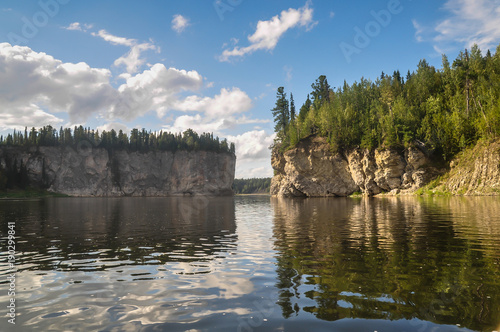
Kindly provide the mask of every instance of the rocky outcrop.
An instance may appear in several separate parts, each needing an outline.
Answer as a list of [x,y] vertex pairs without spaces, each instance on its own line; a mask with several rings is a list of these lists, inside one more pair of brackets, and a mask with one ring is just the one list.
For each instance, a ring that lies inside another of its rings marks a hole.
[[346,196],[358,190],[358,186],[350,175],[349,165],[347,161],[338,154],[332,153],[328,144],[324,143],[322,138],[317,138],[300,142],[297,147],[288,151],[282,155],[275,148],[272,155],[272,165],[277,173],[271,183],[271,194],[281,196]]
[[272,151],[272,165],[275,171],[271,184],[271,194],[279,196],[302,196],[306,197],[325,196],[347,196],[357,192],[373,195],[385,192],[398,193],[403,192],[410,193],[423,186],[442,172],[442,171],[432,166],[430,158],[417,147],[410,147],[402,153],[394,150],[378,150],[372,151],[359,149],[355,149],[345,154],[333,153],[329,145],[323,137],[310,137],[300,142],[295,148],[282,153],[276,148]]
[[231,195],[235,169],[235,155],[205,151],[172,151],[129,152],[124,150],[109,152],[105,149],[91,147],[75,149],[68,147],[34,147],[27,149],[19,147],[1,147],[0,152],[0,169],[24,168],[30,185],[45,187],[50,191],[75,196],[148,196],[193,195]]
[[500,139],[489,141],[480,141],[476,146],[461,153],[450,164],[451,169],[439,182],[432,190],[442,191],[460,195],[500,195]]

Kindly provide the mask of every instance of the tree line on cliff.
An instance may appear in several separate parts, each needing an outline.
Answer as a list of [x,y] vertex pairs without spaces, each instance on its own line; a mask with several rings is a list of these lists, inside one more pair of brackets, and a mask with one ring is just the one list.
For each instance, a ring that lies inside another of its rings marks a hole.
[[[27,127],[23,132],[14,130],[13,134],[8,134],[6,138],[0,135],[0,146],[25,148],[34,147],[71,147],[78,150],[92,148],[104,148],[111,152],[120,150],[144,152],[153,151],[211,151],[219,153],[226,153],[235,154],[235,143],[230,143],[225,139],[220,140],[218,136],[214,138],[213,133],[204,133],[200,135],[190,129],[180,133],[175,134],[168,132],[155,132],[133,129],[129,136],[121,130],[118,133],[114,130],[98,132],[100,131],[78,126],[73,129],[61,127],[59,131],[49,125],[38,129],[33,128],[28,131]],[[27,167],[22,160],[11,158],[6,155],[4,159],[4,165],[0,165],[0,190],[13,189],[25,189],[30,187]],[[43,178],[46,173],[42,170],[42,186],[44,189],[46,182]],[[111,166],[114,170],[117,166],[113,159]]]
[[220,140],[219,137],[214,137],[212,133],[204,133],[200,135],[190,129],[183,132],[174,134],[169,132],[156,132],[134,129],[130,131],[130,137],[120,129],[118,133],[113,129],[99,133],[99,131],[81,126],[75,126],[74,129],[62,127],[58,130],[49,125],[36,130],[34,127],[29,131],[26,127],[24,132],[14,130],[13,134],[8,134],[6,138],[0,135],[0,145],[13,146],[68,146],[76,148],[81,147],[98,147],[110,150],[117,150],[124,149],[130,151],[134,151],[145,152],[158,150],[163,151],[175,151],[179,150],[192,151],[210,151],[235,154],[235,147],[234,143],[228,143],[227,139]]
[[440,155],[444,160],[448,160],[461,150],[482,138],[497,137],[500,133],[500,44],[493,55],[488,49],[484,57],[478,46],[474,45],[470,50],[461,51],[451,65],[446,55],[442,55],[442,69],[437,69],[425,60],[420,60],[416,71],[407,73],[405,78],[397,69],[392,75],[383,73],[374,81],[363,78],[349,86],[345,80],[342,87],[331,88],[326,77],[321,75],[312,86],[312,91],[297,113],[292,93],[289,100],[283,87],[278,87],[275,107],[271,110],[275,121],[276,141],[282,151],[293,147],[301,140],[311,135],[319,135],[325,137],[335,151],[347,150],[358,147],[367,149],[384,148],[403,148],[416,143],[425,145],[427,149]]

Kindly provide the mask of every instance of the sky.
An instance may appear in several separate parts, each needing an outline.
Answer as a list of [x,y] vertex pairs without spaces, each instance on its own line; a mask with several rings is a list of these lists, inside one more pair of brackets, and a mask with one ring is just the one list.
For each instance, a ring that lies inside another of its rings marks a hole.
[[271,111],[275,104],[277,87],[283,86],[288,95],[292,93],[298,109],[303,104],[315,80],[325,74],[331,87],[342,87],[344,80],[351,84],[363,77],[374,81],[383,73],[414,71],[421,58],[440,69],[443,53],[453,61],[460,51],[477,43],[484,53],[488,48],[494,51],[500,42],[500,0],[365,0],[361,1],[299,0],[189,0],[175,1],[85,0],[0,0],[0,134],[4,135],[14,130],[48,125],[70,127],[81,125],[102,130],[121,129],[127,132],[134,128],[158,131],[181,132],[190,128],[200,133],[209,132],[235,143],[237,157],[236,178],[272,177],[269,147],[274,141],[274,126]]

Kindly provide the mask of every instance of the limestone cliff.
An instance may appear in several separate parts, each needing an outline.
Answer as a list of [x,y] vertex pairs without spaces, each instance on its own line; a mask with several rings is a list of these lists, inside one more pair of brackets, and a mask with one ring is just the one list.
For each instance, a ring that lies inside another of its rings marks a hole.
[[171,151],[129,152],[124,150],[109,152],[105,149],[91,147],[75,149],[68,147],[32,147],[28,149],[20,147],[0,147],[0,169],[6,169],[23,165],[27,173],[30,185],[43,186],[50,191],[75,196],[158,196],[181,195],[231,195],[235,169],[235,156],[231,154],[206,151]]
[[300,142],[295,148],[282,153],[276,148],[272,151],[272,166],[276,172],[271,184],[271,194],[279,196],[302,196],[306,197],[325,196],[345,196],[358,192],[373,195],[384,192],[399,193],[407,193],[415,191],[443,172],[443,171],[432,166],[430,158],[419,148],[412,147],[402,152],[391,150],[378,150],[372,151],[356,149],[344,154],[330,152],[331,148],[324,138],[318,137],[310,137]]

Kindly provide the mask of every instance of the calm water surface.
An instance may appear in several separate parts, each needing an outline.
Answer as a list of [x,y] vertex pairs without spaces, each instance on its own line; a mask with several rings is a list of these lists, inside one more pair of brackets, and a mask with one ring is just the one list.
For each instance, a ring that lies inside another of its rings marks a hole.
[[[470,331],[500,331],[500,198],[433,198],[311,199],[303,200],[277,199],[264,196],[246,196],[231,198],[56,198],[36,200],[1,200],[0,206],[0,331]],[[16,326],[8,324],[7,306],[10,301],[7,256],[8,222],[15,222],[16,238]]]

